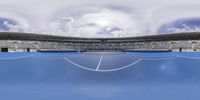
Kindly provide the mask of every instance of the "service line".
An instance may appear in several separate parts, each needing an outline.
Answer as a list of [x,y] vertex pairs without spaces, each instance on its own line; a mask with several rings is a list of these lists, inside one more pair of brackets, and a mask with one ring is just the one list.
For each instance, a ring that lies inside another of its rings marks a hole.
[[102,52],[100,59],[96,68],[96,70],[97,72],[101,64],[103,58],[103,54]]

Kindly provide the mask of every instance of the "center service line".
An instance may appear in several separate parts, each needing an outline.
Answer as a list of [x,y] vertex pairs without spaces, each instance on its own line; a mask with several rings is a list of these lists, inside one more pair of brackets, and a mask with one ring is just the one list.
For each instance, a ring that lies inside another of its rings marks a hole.
[[96,68],[96,70],[97,72],[99,68],[102,60],[103,58],[103,54],[102,52],[101,57]]

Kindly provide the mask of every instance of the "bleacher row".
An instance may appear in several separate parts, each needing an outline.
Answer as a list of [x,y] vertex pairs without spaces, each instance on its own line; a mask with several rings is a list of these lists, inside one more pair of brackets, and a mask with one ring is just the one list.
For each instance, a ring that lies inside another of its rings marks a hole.
[[30,49],[30,51],[47,50],[67,50],[84,51],[107,50],[118,50],[122,51],[131,50],[161,50],[180,51],[200,51],[200,41],[198,40],[189,40],[163,41],[157,41],[139,42],[110,42],[112,41],[106,42],[61,42],[37,41],[19,40],[0,40],[0,48],[8,48],[10,52],[11,51],[25,51],[28,49]]

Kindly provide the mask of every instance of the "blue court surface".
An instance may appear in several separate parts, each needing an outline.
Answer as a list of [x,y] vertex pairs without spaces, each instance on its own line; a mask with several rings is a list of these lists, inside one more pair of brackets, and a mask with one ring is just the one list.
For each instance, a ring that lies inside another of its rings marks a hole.
[[81,53],[75,52],[68,52],[64,53],[0,53],[0,100],[200,100],[200,53],[196,52],[179,53],[171,52],[99,52],[85,52]]

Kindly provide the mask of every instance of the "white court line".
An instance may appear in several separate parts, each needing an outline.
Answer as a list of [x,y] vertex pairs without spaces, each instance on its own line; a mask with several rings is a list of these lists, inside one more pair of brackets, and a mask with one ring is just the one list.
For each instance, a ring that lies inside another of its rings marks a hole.
[[30,56],[22,56],[10,58],[0,58],[0,60],[10,60],[21,59],[34,57],[33,58],[48,59],[63,59],[63,57],[61,56],[54,56],[44,57],[32,55],[28,55]]
[[141,58],[136,61],[130,64],[119,68],[107,70],[97,70],[100,72],[108,72],[121,70],[132,66],[138,63],[144,59],[142,58]]
[[[182,58],[189,59],[200,60],[200,58],[193,57],[185,56],[177,55],[173,57],[165,57],[167,58],[162,57],[158,58],[160,57],[157,58],[155,57],[149,58],[151,57],[144,57],[143,60],[166,60],[178,58]],[[126,56],[133,58],[138,58],[136,59],[140,58],[140,57],[136,57],[125,55]],[[142,58],[143,57],[141,57],[141,58]]]
[[98,63],[97,68],[96,66],[96,70],[97,72],[99,68],[103,58],[103,52]]
[[143,60],[168,60],[176,58],[177,57],[165,57],[167,58],[163,57],[158,58],[160,57],[157,58],[155,57],[149,58],[151,57],[147,58],[143,58]]
[[200,60],[200,58],[198,58],[186,56],[177,55],[176,57],[188,59]]
[[81,68],[92,71],[97,71],[94,69],[88,68],[80,65],[72,61],[65,57],[64,56],[64,60],[65,60],[74,65],[80,68]]
[[7,58],[0,58],[0,60],[9,60],[18,59],[29,58],[34,56],[35,55],[31,55],[29,56],[23,56],[19,57]]
[[144,59],[141,58],[134,62],[126,66],[121,67],[119,68],[107,70],[98,70],[85,67],[78,64],[72,61],[67,58],[64,57],[64,61],[65,60],[74,65],[80,68],[92,71],[101,72],[108,72],[121,70],[129,67],[138,63]]
[[34,58],[39,59],[63,59],[63,57],[53,57],[55,56],[47,57],[43,57],[33,56]]
[[136,57],[127,55],[123,55],[125,56],[136,59],[138,59],[142,58],[144,60],[165,60],[177,58],[175,57],[177,56],[173,57]]
[[178,58],[182,58],[189,59],[200,60],[200,58],[198,57],[193,57],[187,56],[177,55],[169,57],[138,57],[130,56],[126,54],[123,56],[132,57],[130,58],[135,58],[140,59],[138,58],[143,58],[143,60],[165,60]]

